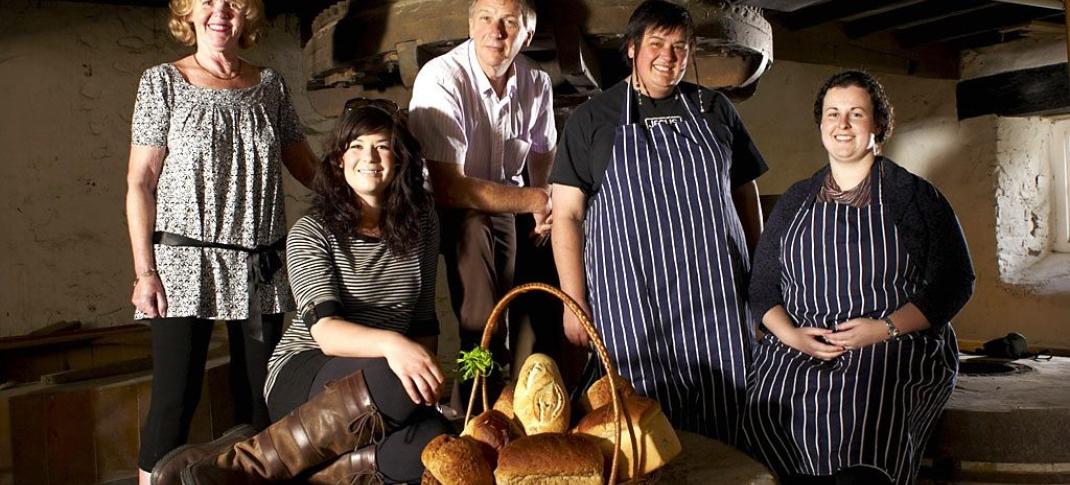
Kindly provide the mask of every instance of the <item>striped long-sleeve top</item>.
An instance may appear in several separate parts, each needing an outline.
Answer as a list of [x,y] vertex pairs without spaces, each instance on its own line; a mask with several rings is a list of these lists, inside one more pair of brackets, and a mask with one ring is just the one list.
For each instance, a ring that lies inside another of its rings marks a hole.
[[310,329],[317,317],[337,316],[351,322],[376,328],[393,330],[411,337],[437,335],[439,328],[434,309],[438,246],[438,222],[434,210],[426,210],[421,217],[421,239],[409,256],[401,257],[394,253],[378,238],[349,236],[340,240],[315,216],[304,216],[295,223],[288,236],[286,256],[290,282],[298,308],[298,313],[284,333],[269,362],[264,394],[270,396],[280,372],[295,355],[321,348],[311,336]]

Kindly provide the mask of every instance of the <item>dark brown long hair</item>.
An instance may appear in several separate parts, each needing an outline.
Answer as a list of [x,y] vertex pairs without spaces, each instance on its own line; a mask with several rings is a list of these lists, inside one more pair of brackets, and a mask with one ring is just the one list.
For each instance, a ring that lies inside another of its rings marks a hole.
[[389,134],[391,147],[395,160],[395,174],[385,190],[385,202],[379,224],[382,240],[391,251],[399,255],[409,255],[421,238],[420,220],[426,211],[433,210],[432,200],[424,185],[424,164],[419,143],[407,128],[405,116],[401,113],[390,114],[373,106],[365,106],[344,112],[324,145],[324,154],[313,182],[314,195],[310,213],[320,218],[332,233],[342,241],[358,233],[363,204],[346,181],[341,165],[342,157],[352,140],[364,135],[376,133]]

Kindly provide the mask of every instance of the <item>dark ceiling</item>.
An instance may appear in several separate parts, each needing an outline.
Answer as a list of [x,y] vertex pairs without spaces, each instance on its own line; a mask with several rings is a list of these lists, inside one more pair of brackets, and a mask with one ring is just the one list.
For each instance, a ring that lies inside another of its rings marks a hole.
[[903,48],[910,49],[941,44],[954,50],[983,47],[1026,37],[1066,35],[1064,7],[1060,0],[1007,0],[997,1],[975,0],[743,0],[747,4],[765,8],[767,17],[790,31],[799,31],[825,25],[833,24],[849,38],[856,39],[890,32]]

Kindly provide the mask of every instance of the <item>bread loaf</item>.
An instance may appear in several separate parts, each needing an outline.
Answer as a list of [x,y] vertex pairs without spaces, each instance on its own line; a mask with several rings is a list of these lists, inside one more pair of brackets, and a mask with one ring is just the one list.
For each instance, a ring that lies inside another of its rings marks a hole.
[[[622,452],[617,469],[618,477],[623,480],[632,480],[632,464],[635,457],[639,457],[641,474],[647,474],[653,472],[670,461],[681,452],[681,444],[669,421],[656,401],[637,395],[633,395],[623,400],[620,446]],[[611,462],[614,446],[613,408],[611,403],[600,407],[585,416],[577,425],[574,432],[594,439],[605,458],[607,468]],[[634,433],[637,450],[633,449],[631,437]]]
[[515,417],[513,406],[513,398],[515,390],[515,384],[510,381],[502,391],[492,407],[492,409],[500,412],[512,421]]
[[496,465],[498,453],[512,440],[521,436],[519,428],[503,414],[494,410],[490,410],[471,419],[466,425],[460,436],[469,437],[480,443],[484,448],[484,453],[488,458],[492,467]]
[[470,438],[464,437],[460,438],[448,435],[440,435],[427,444],[421,454],[421,459],[426,471],[431,473],[432,477],[443,485],[494,485],[494,480],[491,467],[476,442]]
[[[583,409],[584,414],[590,413],[591,411],[611,402],[612,401],[611,390],[607,376],[602,377],[594,382],[580,398],[580,404]],[[617,388],[622,398],[626,398],[635,395],[635,391],[629,381],[617,375],[614,380]]]
[[494,473],[497,485],[603,485],[603,458],[598,446],[583,435],[552,433],[543,433],[536,435],[519,438],[508,445],[501,451],[497,467]]
[[426,468],[421,476],[420,485],[442,485],[442,483],[436,479],[432,473],[428,470]]
[[513,398],[513,408],[517,419],[528,436],[545,432],[562,432],[567,431],[570,417],[568,399],[559,370],[553,360],[544,354],[536,353],[527,358],[518,375]]

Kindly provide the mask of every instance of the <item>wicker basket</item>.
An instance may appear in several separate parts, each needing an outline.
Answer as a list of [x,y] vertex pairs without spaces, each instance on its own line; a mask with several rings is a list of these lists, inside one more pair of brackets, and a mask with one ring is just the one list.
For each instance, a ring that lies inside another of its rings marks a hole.
[[[502,297],[490,314],[480,343],[483,349],[488,349],[495,327],[508,304],[519,295],[530,292],[540,291],[548,293],[560,299],[566,308],[576,316],[589,337],[591,343],[605,370],[611,390],[614,420],[614,450],[608,484],[616,484],[617,468],[620,454],[622,402],[614,377],[618,375],[598,334],[590,318],[571,297],[555,287],[540,283],[531,283],[516,287]],[[491,409],[487,393],[485,376],[476,371],[465,418],[466,425],[472,417],[472,410],[476,402],[477,395],[482,397],[482,409]],[[632,464],[632,476],[637,478],[628,484],[650,483],[657,478],[655,473],[650,476],[640,476],[640,460],[636,459]],[[632,450],[637,451],[638,445],[635,440],[635,433],[630,433]],[[638,456],[637,452],[631,456]]]

